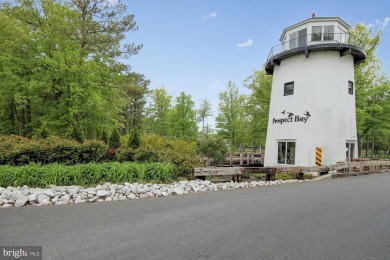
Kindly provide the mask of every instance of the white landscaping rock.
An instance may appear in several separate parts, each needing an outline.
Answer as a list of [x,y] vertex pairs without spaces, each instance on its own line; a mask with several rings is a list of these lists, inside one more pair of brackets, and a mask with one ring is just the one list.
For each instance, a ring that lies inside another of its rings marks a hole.
[[127,194],[127,198],[131,199],[135,199],[136,197],[136,195],[132,193],[131,192],[128,196]]
[[34,203],[38,200],[37,199],[38,194],[37,193],[33,193],[29,195],[28,198],[28,199],[30,203]]
[[173,189],[173,193],[178,194],[176,195],[180,195],[184,194],[184,190],[181,188],[177,187]]
[[50,200],[46,199],[44,199],[41,204],[42,205],[50,205],[51,204]]
[[59,200],[63,202],[63,204],[68,204],[70,200],[70,195],[68,194],[65,195],[60,198],[61,199]]
[[13,205],[16,207],[20,207],[24,206],[27,202],[28,200],[28,196],[25,196],[21,198],[16,200],[15,204]]
[[53,189],[48,189],[44,191],[44,194],[50,197],[54,197],[55,196],[53,191],[51,190]]
[[161,196],[161,192],[158,190],[152,190],[152,193],[157,196],[160,197]]
[[37,196],[37,200],[38,204],[40,204],[45,200],[50,200],[50,196],[46,195],[41,193],[42,194],[38,194]]
[[190,181],[184,181],[174,182],[170,184],[153,184],[149,183],[145,184],[131,183],[125,182],[124,185],[120,184],[112,184],[107,182],[102,185],[96,185],[95,187],[67,186],[61,186],[49,185],[50,188],[42,189],[43,188],[14,187],[0,188],[0,207],[22,207],[28,205],[38,206],[55,204],[56,205],[91,202],[114,201],[120,201],[128,199],[138,199],[151,197],[163,197],[173,195],[179,195],[203,192],[244,188],[251,187],[257,187],[272,186],[291,183],[304,182],[300,180],[278,180],[270,182],[261,181],[241,182],[211,183],[210,181],[194,180]]
[[104,197],[108,195],[106,190],[97,190],[96,196],[100,198],[100,197]]
[[75,201],[74,203],[76,204],[83,203],[86,201],[80,198],[82,197],[78,196]]

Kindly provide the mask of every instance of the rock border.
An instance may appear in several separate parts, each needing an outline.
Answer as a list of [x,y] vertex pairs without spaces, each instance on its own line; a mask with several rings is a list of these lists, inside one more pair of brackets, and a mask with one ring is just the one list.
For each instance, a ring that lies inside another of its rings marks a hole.
[[285,184],[303,182],[305,181],[292,179],[293,180],[278,180],[269,182],[263,181],[239,182],[213,183],[209,181],[196,180],[175,182],[170,184],[155,184],[149,183],[145,184],[131,183],[126,182],[122,185],[118,184],[112,184],[107,182],[102,185],[98,185],[94,187],[85,188],[80,186],[60,186],[50,185],[49,188],[30,188],[26,185],[22,187],[10,187],[4,188],[0,187],[0,208],[21,207],[30,205],[35,206],[73,204],[98,202],[119,201],[130,199],[138,199],[154,197],[164,197],[174,195],[179,195],[197,193],[253,187],[264,187]]

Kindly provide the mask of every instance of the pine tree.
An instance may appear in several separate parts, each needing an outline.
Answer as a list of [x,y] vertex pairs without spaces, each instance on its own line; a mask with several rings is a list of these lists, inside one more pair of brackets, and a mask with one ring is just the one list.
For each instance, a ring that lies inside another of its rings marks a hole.
[[136,149],[140,146],[141,142],[141,140],[138,128],[137,127],[133,127],[130,131],[130,134],[127,146],[130,148],[135,149]]
[[121,146],[120,139],[120,134],[118,130],[116,129],[114,129],[108,141],[108,144],[110,148],[116,148],[116,149],[120,147]]

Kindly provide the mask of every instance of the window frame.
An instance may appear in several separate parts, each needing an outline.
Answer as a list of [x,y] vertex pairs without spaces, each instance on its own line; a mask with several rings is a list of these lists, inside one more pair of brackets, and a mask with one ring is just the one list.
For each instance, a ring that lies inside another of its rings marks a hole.
[[[312,26],[311,33],[311,41],[314,42],[322,41],[322,30],[323,32],[322,26]],[[315,32],[315,28],[319,28],[320,30],[320,32]]]
[[296,31],[289,34],[289,49],[293,49],[298,47],[298,31]]
[[[334,32],[335,26],[333,25],[325,25],[323,29],[323,41],[334,41]],[[328,31],[327,32],[327,28],[332,28],[332,30]]]
[[[277,140],[277,164],[284,165],[295,165],[296,149],[296,140]],[[280,147],[282,150],[281,152],[279,149]]]
[[346,144],[346,160],[347,162],[351,161],[351,159],[355,158],[355,148],[356,142],[354,141],[348,141],[347,139]]
[[[284,96],[294,95],[294,81],[290,81],[292,82],[288,82],[284,84]],[[292,89],[291,87],[292,85]]]
[[348,81],[348,94],[353,95],[354,95],[354,86],[352,85],[354,85],[353,81]]

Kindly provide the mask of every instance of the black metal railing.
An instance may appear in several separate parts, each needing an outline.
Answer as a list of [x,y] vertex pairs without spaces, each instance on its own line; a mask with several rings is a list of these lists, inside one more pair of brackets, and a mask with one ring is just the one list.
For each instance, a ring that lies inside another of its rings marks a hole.
[[289,41],[286,41],[280,44],[273,46],[268,56],[267,60],[269,60],[273,57],[278,54],[298,48],[312,45],[327,44],[337,43],[342,44],[347,44],[356,46],[364,50],[364,43],[359,39],[350,33],[320,33],[316,34],[307,34],[303,36],[295,38]]

